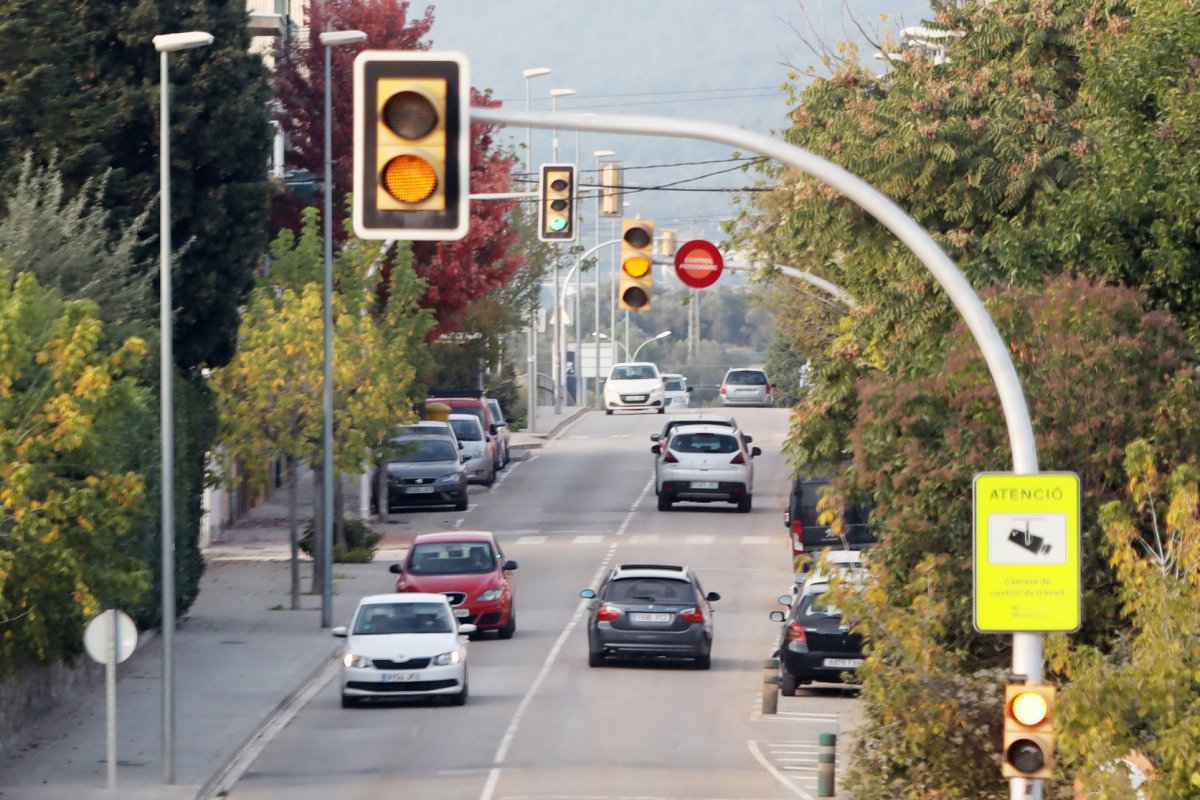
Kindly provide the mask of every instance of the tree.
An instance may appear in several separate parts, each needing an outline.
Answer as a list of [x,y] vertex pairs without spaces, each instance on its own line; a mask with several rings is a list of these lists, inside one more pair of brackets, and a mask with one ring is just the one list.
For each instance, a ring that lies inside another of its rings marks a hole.
[[148,350],[142,341],[132,337],[111,350],[103,347],[104,331],[93,302],[64,300],[39,285],[33,274],[0,270],[0,484],[0,676],[23,664],[73,663],[81,652],[83,623],[107,606],[128,606],[141,598],[151,584],[148,568],[133,555],[132,534],[143,512],[141,479],[135,471],[121,469],[122,457],[104,446],[135,416],[152,414],[150,394],[129,375]]

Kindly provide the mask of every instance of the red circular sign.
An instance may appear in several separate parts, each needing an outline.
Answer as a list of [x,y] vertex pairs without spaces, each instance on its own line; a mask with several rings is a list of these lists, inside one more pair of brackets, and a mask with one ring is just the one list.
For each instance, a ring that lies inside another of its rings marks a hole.
[[717,247],[706,240],[691,240],[678,247],[675,258],[677,276],[686,285],[693,288],[703,288],[713,285],[719,278],[723,268],[723,259]]

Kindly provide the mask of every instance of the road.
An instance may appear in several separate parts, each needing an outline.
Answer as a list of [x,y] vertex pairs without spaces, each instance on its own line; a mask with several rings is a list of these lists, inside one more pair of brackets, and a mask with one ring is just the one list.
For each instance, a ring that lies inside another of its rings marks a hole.
[[[665,416],[644,414],[586,415],[550,447],[513,464],[491,491],[475,491],[468,512],[410,512],[416,530],[481,529],[496,531],[508,557],[516,560],[518,633],[510,642],[486,637],[470,644],[471,697],[465,708],[406,702],[342,710],[336,679],[324,684],[291,722],[268,742],[228,796],[237,800],[405,797],[495,800],[698,800],[814,797],[817,733],[844,730],[857,705],[851,694],[833,687],[780,699],[780,714],[764,717],[760,711],[761,663],[773,651],[777,625],[767,618],[791,580],[787,540],[780,520],[789,478],[781,447],[788,419],[785,409],[739,409],[734,414],[764,453],[757,460],[753,512],[737,515],[732,506],[683,504],[666,514],[655,509],[649,434],[661,429]],[[691,563],[707,590],[719,592],[712,670],[699,672],[684,665],[619,664],[588,668],[582,589],[594,586],[613,563],[634,562]],[[380,591],[391,585],[386,562],[379,564]]]

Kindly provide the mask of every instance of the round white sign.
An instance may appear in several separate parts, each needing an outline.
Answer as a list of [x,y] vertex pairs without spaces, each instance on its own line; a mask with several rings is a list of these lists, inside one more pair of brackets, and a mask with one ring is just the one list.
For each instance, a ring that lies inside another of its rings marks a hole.
[[[88,622],[84,632],[84,645],[87,652],[94,660],[102,664],[112,664],[114,655],[114,637],[117,643],[116,654],[116,663],[124,662],[134,651],[137,644],[138,632],[132,619],[122,611],[109,609],[102,612]],[[115,638],[114,635],[114,616],[115,618]]]

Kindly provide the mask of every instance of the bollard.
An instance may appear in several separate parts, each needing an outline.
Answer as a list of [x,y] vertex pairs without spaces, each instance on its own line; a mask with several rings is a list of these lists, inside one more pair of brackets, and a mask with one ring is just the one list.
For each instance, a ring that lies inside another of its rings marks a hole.
[[778,706],[779,659],[770,658],[763,661],[762,694],[762,702],[761,709],[763,714],[776,714]]
[[818,797],[835,797],[836,735],[832,733],[821,733],[819,737],[818,770]]

